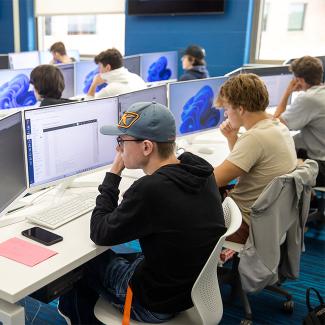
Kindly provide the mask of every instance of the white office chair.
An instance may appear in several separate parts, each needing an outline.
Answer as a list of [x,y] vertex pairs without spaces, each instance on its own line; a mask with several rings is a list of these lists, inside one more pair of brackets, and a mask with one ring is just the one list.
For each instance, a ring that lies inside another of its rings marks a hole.
[[[237,231],[241,224],[242,218],[239,209],[235,203],[231,198],[226,198],[223,203],[223,207],[225,222],[227,229],[226,233],[220,238],[214,249],[202,270],[192,288],[191,297],[195,307],[182,312],[170,321],[165,323],[167,325],[196,325],[200,324],[207,325],[215,325],[219,323],[222,317],[223,311],[223,307],[217,275],[217,266],[220,260],[220,254],[225,238]],[[97,302],[94,309],[94,313],[98,320],[105,324],[116,325],[121,325],[122,314],[108,302],[104,298],[100,298]],[[149,323],[143,323],[131,320],[129,325],[144,325]]]

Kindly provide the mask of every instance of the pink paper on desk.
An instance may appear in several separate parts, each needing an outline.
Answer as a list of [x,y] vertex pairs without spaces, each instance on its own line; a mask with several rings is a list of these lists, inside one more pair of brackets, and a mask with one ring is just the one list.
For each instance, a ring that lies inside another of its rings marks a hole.
[[52,256],[57,254],[57,252],[48,249],[36,244],[30,243],[24,240],[17,238],[12,238],[4,242],[0,243],[0,256],[2,256],[18,262],[24,264],[28,266],[34,266],[39,263],[47,259]]

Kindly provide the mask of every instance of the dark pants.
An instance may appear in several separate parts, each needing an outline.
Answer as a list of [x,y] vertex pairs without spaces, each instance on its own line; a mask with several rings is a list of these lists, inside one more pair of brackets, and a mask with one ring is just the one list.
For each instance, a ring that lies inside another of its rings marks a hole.
[[[93,313],[94,307],[99,297],[102,296],[123,313],[127,288],[130,280],[137,266],[144,258],[142,254],[115,254],[113,251],[109,250],[85,264],[84,274],[84,278],[75,284],[72,290],[60,297],[59,304],[59,311],[71,319],[72,324],[101,324],[96,318]],[[133,295],[131,314],[132,319],[143,322],[160,323],[170,320],[175,315],[169,314],[161,314],[148,311],[137,302]]]

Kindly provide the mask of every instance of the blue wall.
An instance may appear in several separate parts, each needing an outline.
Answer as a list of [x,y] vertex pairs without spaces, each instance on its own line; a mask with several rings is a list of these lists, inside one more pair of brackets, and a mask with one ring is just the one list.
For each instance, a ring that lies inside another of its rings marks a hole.
[[20,43],[21,51],[29,51],[36,50],[36,32],[34,12],[34,0],[19,0],[20,26]]
[[244,63],[248,63],[249,55],[251,23],[253,14],[254,0],[225,0],[225,13],[216,15],[174,16],[126,16],[126,27],[125,54],[129,55],[144,52],[150,52],[176,50],[180,51],[186,48],[190,44],[198,44],[205,48],[207,55],[207,62],[209,71],[212,76],[222,75],[234,69],[239,67]]
[[[34,0],[19,0],[20,36],[20,41],[21,51],[30,51],[36,49],[36,33],[34,13]],[[0,41],[0,53],[7,53],[14,52],[14,38],[13,15],[13,9],[12,0],[0,0],[0,30],[1,34]]]
[[13,52],[14,50],[14,39],[13,34],[14,36],[13,27],[13,14],[12,1],[10,0],[0,0],[0,34],[1,32],[0,41],[0,53],[4,53]]

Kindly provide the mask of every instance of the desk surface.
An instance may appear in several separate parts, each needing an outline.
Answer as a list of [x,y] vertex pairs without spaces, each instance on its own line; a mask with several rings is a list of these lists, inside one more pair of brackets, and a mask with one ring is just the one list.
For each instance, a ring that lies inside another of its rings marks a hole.
[[[88,261],[108,249],[108,247],[96,246],[90,239],[90,220],[91,212],[80,217],[52,231],[63,237],[63,241],[48,247],[59,253],[34,267],[30,267],[0,256],[0,268],[1,272],[0,281],[0,298],[10,303],[14,303],[56,279]],[[17,237],[38,245],[44,246],[36,242],[21,235],[21,231],[35,226],[27,221],[23,221],[15,224],[0,228],[0,243],[12,237]],[[124,178],[120,184],[121,194],[134,182],[134,179]],[[18,213],[28,214],[35,210],[36,207],[31,206]],[[102,181],[103,171],[99,176],[94,174],[95,178]],[[75,193],[78,191],[87,191],[83,188],[81,189],[70,189]],[[44,197],[45,201],[48,198]]]

